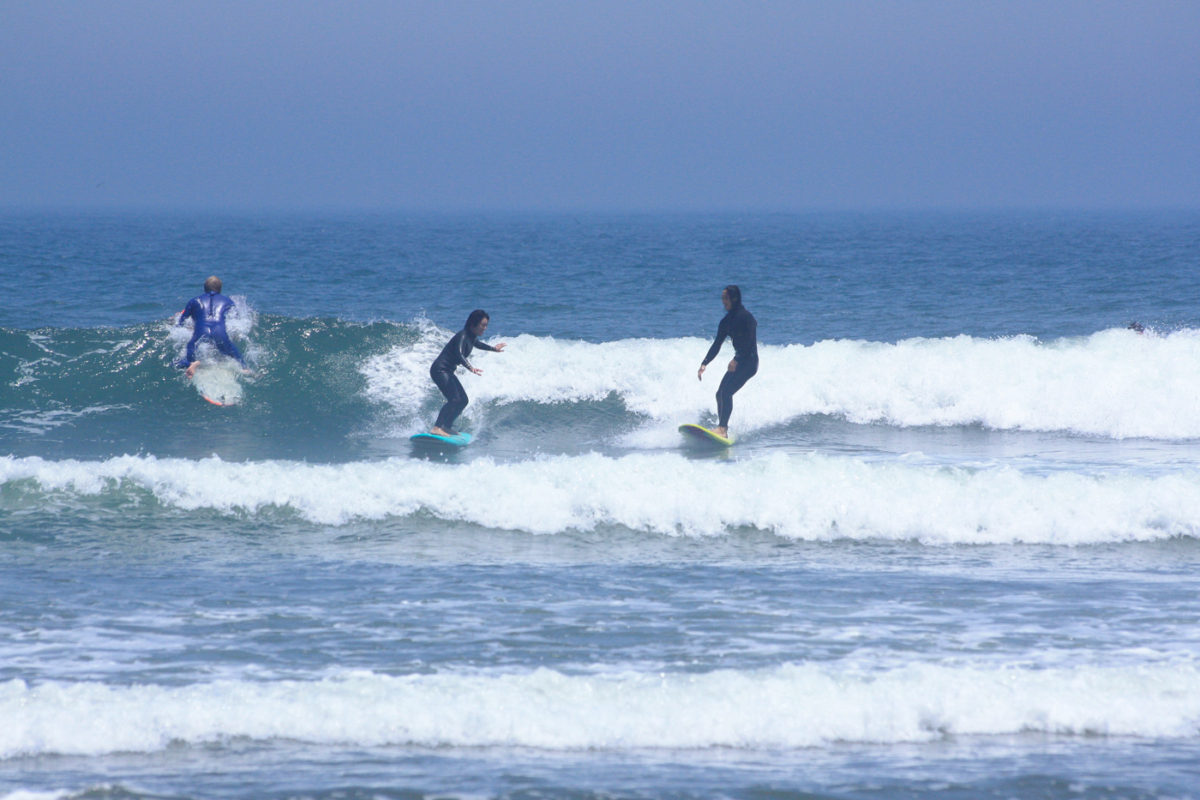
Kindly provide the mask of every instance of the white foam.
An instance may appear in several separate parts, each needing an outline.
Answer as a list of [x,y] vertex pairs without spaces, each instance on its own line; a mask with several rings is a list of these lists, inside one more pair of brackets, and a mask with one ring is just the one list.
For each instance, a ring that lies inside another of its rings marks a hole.
[[498,463],[486,458],[459,465],[406,459],[326,465],[284,461],[229,463],[214,457],[198,461],[129,455],[101,461],[0,457],[0,484],[15,498],[30,491],[40,506],[52,501],[56,492],[76,497],[148,493],[168,508],[254,515],[280,508],[320,525],[421,514],[488,527],[546,534],[616,525],[661,535],[720,536],[748,527],[802,540],[859,539],[916,540],[928,543],[1043,543],[1076,545],[1200,535],[1200,474],[1194,469],[1154,476],[1120,472],[1091,475],[1067,472],[1029,474],[1010,467],[966,468],[903,461],[871,462],[855,458],[777,453],[735,463],[688,459],[672,452],[612,457],[595,454],[550,457],[515,463]]
[[366,394],[369,399],[391,405],[404,414],[415,417],[424,401],[438,392],[429,376],[429,368],[452,334],[441,329],[426,318],[420,316],[410,324],[417,329],[418,337],[414,343],[394,348],[388,353],[370,358],[362,365],[361,371],[367,380]]
[[[1160,336],[1119,329],[1084,337],[1042,342],[1031,337],[912,339],[890,344],[850,340],[823,341],[810,345],[760,346],[760,373],[735,397],[736,424],[743,433],[807,415],[828,414],[863,423],[880,422],[901,426],[979,425],[997,429],[1065,431],[1114,437],[1200,438],[1200,371],[1186,367],[1200,362],[1200,331],[1186,330]],[[710,343],[697,338],[624,340],[597,344],[524,335],[511,338],[504,354],[481,353],[476,363],[486,374],[464,378],[473,404],[526,402],[549,403],[592,401],[615,394],[633,411],[659,421],[688,420],[715,409],[714,394],[732,349],[728,345],[699,382],[695,373]],[[449,333],[426,324],[419,342],[374,358],[363,366],[370,397],[415,415],[424,401],[438,397],[427,370]]]
[[697,748],[724,747],[763,749],[810,747],[836,742],[923,742],[947,736],[1040,733],[1186,739],[1200,737],[1200,673],[1193,664],[1035,668],[1025,666],[916,664],[885,671],[864,672],[839,665],[800,664],[755,671],[725,670],[703,673],[615,673],[576,675],[544,669],[518,674],[419,674],[396,676],[357,672],[311,681],[223,681],[182,687],[49,682],[31,686],[17,679],[0,684],[0,756],[158,751],[175,742],[197,744],[237,737],[362,745],[509,746],[563,749]]
[[218,361],[201,362],[192,376],[192,384],[201,395],[226,405],[233,405],[239,403],[245,394],[241,381],[243,369],[231,359],[222,359]]

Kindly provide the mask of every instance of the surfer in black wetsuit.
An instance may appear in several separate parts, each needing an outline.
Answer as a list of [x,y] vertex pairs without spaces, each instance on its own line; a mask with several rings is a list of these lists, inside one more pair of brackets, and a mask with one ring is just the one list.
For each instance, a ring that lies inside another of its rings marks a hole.
[[735,352],[716,394],[719,422],[715,430],[721,437],[728,437],[728,424],[732,409],[732,396],[751,378],[757,373],[759,363],[756,338],[757,323],[755,317],[742,305],[740,289],[735,285],[729,285],[722,291],[721,300],[727,312],[719,325],[716,337],[698,371],[698,379],[702,380],[706,367],[717,355],[727,337],[732,339]]
[[197,365],[195,354],[197,344],[203,339],[211,341],[221,353],[235,359],[246,370],[245,362],[239,350],[229,337],[225,325],[226,316],[234,306],[233,301],[220,293],[222,288],[222,282],[217,276],[209,276],[204,283],[204,293],[191,299],[180,316],[177,325],[183,325],[188,318],[193,319],[193,334],[187,345],[185,358],[176,363],[177,367],[187,370],[188,378],[192,377]]
[[475,347],[488,351],[499,352],[505,348],[504,342],[492,346],[478,340],[488,326],[490,319],[485,311],[477,309],[470,313],[464,327],[449,340],[431,366],[430,371],[431,377],[447,400],[441,410],[431,432],[437,436],[454,436],[453,424],[469,402],[467,395],[462,385],[455,375],[456,369],[460,364],[476,375],[483,373],[469,362],[468,357]]

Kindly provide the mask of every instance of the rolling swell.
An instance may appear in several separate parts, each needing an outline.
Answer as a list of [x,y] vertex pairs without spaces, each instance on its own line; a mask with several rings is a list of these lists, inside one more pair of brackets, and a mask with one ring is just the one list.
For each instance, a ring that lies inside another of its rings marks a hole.
[[238,407],[219,409],[204,403],[180,371],[170,367],[182,354],[188,333],[162,321],[117,328],[83,328],[22,330],[0,329],[0,370],[13,377],[0,386],[0,425],[10,453],[49,456],[103,456],[133,452],[201,458],[217,451],[230,458],[312,456],[314,448],[332,460],[349,456],[346,443],[369,422],[374,404],[362,395],[364,381],[356,366],[371,355],[415,340],[413,327],[384,322],[362,324],[327,318],[299,319],[257,314],[242,332],[233,327],[234,336],[256,373],[244,380],[245,398]]
[[[164,320],[119,328],[0,330],[0,366],[10,378],[0,387],[0,426],[8,453],[20,456],[103,458],[129,453],[194,458],[217,454],[227,460],[282,458],[335,462],[407,454],[407,436],[429,424],[441,400],[428,378],[428,366],[450,333],[421,318],[408,323],[356,323],[333,318],[299,319],[248,312],[231,329],[257,372],[244,380],[245,398],[236,408],[218,409],[203,403],[179,371],[168,367],[182,353],[187,333]],[[1132,438],[1182,444],[1200,437],[1200,380],[1179,365],[1200,361],[1200,335],[1189,329],[1160,334],[1115,330],[1043,342],[1032,337],[912,339],[891,343],[850,340],[761,346],[761,374],[736,398],[735,425],[744,444],[836,450],[841,443],[899,451],[939,449],[953,436],[977,430],[986,456],[1003,437],[1026,436],[1021,446],[1038,447],[1031,434],[1048,433],[1111,443]],[[484,376],[462,376],[471,400],[461,422],[493,456],[519,459],[535,453],[625,452],[678,446],[677,423],[711,420],[716,380],[696,381],[695,368],[708,343],[699,338],[639,339],[592,342],[522,334],[507,338],[506,352],[477,354]]]

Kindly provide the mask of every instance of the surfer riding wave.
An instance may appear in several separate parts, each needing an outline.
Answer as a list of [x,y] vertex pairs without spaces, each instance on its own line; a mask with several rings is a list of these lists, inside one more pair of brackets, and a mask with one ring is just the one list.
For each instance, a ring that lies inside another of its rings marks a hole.
[[221,294],[222,282],[217,276],[209,276],[204,283],[204,293],[191,299],[181,314],[177,325],[182,326],[190,317],[193,321],[193,334],[187,345],[185,357],[174,365],[181,369],[186,369],[189,378],[193,376],[198,364],[195,353],[197,345],[203,340],[211,341],[219,352],[236,360],[244,370],[248,369],[240,352],[228,335],[225,322],[228,314],[234,306],[234,301]]
[[500,353],[505,347],[504,342],[493,346],[478,340],[487,329],[490,319],[488,314],[481,308],[471,312],[463,328],[448,341],[430,368],[430,376],[446,400],[431,430],[432,434],[445,437],[455,435],[453,424],[470,401],[461,383],[454,374],[458,366],[462,366],[477,375],[482,374],[481,370],[473,366],[467,358],[474,348]]
[[729,284],[722,292],[721,298],[726,314],[719,324],[717,335],[700,366],[697,375],[701,380],[707,365],[716,358],[726,338],[731,338],[735,353],[719,386],[716,396],[718,411],[718,425],[714,431],[721,437],[728,437],[728,426],[733,406],[733,395],[757,374],[759,363],[757,344],[757,323],[755,318],[743,305],[739,286]]

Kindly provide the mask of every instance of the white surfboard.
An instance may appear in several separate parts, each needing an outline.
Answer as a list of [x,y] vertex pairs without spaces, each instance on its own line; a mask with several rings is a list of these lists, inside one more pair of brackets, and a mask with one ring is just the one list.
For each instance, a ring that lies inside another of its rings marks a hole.
[[242,401],[244,392],[241,381],[242,369],[235,361],[225,359],[215,362],[204,361],[199,363],[191,379],[196,389],[205,400],[217,406],[229,406],[236,405]]

